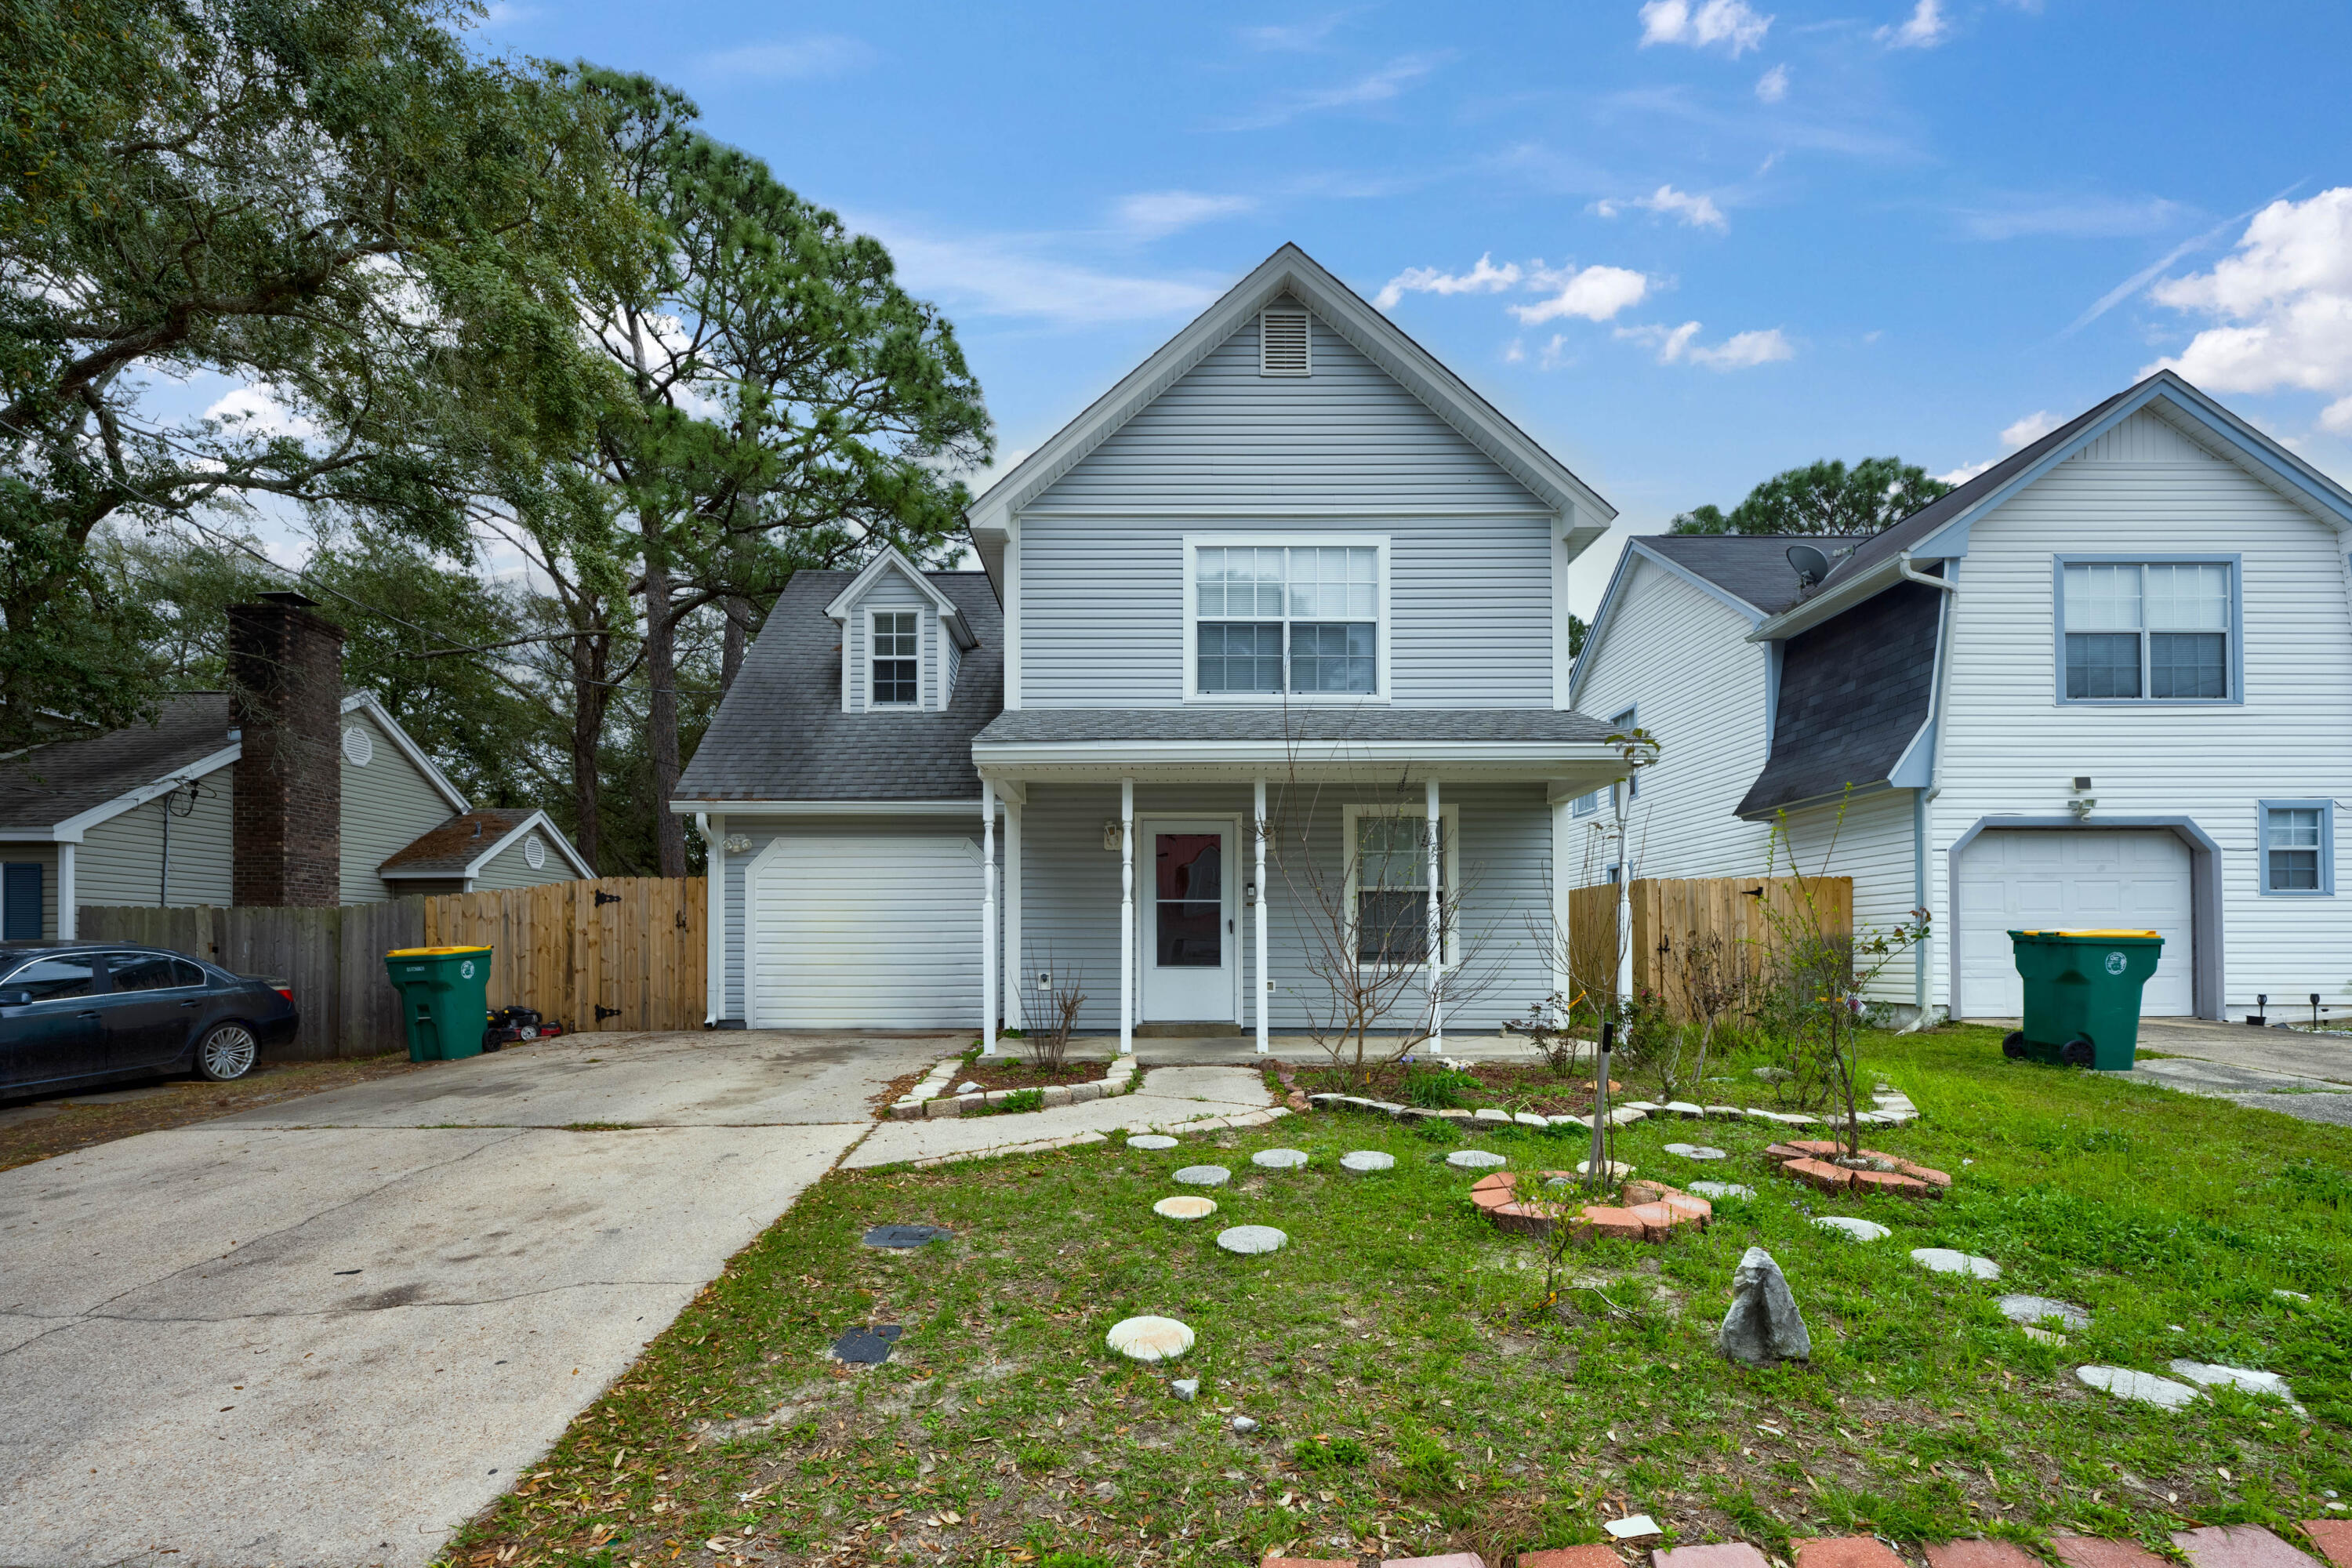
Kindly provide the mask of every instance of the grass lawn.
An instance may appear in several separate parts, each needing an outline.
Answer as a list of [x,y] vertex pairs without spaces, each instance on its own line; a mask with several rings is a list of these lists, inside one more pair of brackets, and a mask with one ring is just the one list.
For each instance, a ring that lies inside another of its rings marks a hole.
[[[1867,1043],[1864,1068],[1909,1092],[1927,1116],[1868,1142],[1956,1174],[1942,1201],[1831,1200],[1769,1170],[1765,1125],[1651,1120],[1622,1132],[1617,1152],[1648,1175],[1746,1181],[1759,1198],[1717,1204],[1714,1227],[1657,1247],[1606,1241],[1575,1257],[1581,1287],[1547,1309],[1539,1243],[1502,1237],[1475,1215],[1444,1152],[1467,1143],[1506,1153],[1516,1170],[1573,1165],[1580,1142],[1538,1132],[1423,1131],[1371,1116],[1318,1113],[1152,1154],[1111,1146],[935,1168],[831,1175],[741,1256],[517,1488],[449,1549],[450,1563],[1253,1563],[1271,1546],[1322,1557],[1517,1550],[1602,1540],[1601,1520],[1646,1510],[1676,1543],[1746,1537],[1785,1559],[1790,1536],[1873,1532],[1906,1543],[1961,1535],[2130,1534],[2168,1553],[2164,1532],[2187,1523],[2286,1522],[2325,1515],[2330,1489],[2352,1501],[2352,1133],[2170,1091],[2001,1060],[1993,1031],[1953,1028]],[[1814,1336],[1813,1363],[1760,1373],[1723,1362],[1711,1345],[1739,1254],[1765,1245],[1784,1267]],[[2179,1355],[2284,1373],[2310,1414],[2227,1392],[2180,1414],[2126,1404],[2080,1386],[2071,1369],[2095,1362],[2161,1373]],[[1172,1372],[1124,1363],[1103,1347],[1111,1322],[1147,1311],[1181,1317],[1200,1340]],[[2005,1289],[2062,1297],[2091,1309],[2095,1324],[2063,1350],[2029,1340],[1991,1305]],[[1208,1159],[1235,1170],[1212,1221],[1180,1226],[1150,1214],[1176,1166]],[[852,1371],[824,1356],[835,1333],[869,1321],[906,1327],[888,1363]],[[1927,1275],[1906,1254],[1937,1244],[1991,1257],[2006,1269],[1999,1286]],[[885,1221],[946,1226],[955,1239],[901,1255],[862,1247],[861,1230]],[[1245,1222],[1282,1227],[1290,1247],[1256,1259],[1220,1252],[1215,1230]],[[1860,1245],[1808,1223],[1817,1213],[1861,1214],[1894,1227],[1889,1240]],[[1250,1152],[1286,1143],[1315,1156],[1303,1173],[1256,1171]],[[1355,1147],[1393,1152],[1394,1171],[1359,1178],[1336,1164]],[[1706,1141],[1733,1156],[1703,1167],[1662,1153],[1666,1141]],[[1202,1379],[1197,1404],[1171,1396],[1170,1376]]]

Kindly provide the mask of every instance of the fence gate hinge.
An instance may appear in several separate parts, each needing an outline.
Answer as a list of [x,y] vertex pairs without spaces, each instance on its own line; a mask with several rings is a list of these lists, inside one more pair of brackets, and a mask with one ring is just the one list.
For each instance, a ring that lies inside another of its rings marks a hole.
[[593,894],[594,906],[599,907],[610,903],[621,902],[621,895],[609,893],[597,889]]
[[616,1008],[608,1008],[599,1005],[593,1007],[595,1021],[600,1022],[607,1018],[618,1016],[621,1010]]

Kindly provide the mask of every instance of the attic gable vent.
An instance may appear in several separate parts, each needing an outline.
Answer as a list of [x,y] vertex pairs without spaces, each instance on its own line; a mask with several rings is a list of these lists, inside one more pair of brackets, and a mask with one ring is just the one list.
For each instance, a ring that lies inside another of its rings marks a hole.
[[1265,310],[1260,317],[1261,376],[1307,376],[1311,374],[1309,318],[1304,310]]

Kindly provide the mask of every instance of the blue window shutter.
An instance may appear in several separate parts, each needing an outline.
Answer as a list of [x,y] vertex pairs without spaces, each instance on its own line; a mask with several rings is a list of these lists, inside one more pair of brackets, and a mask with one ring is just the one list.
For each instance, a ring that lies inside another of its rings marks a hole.
[[44,868],[39,862],[5,864],[4,879],[0,879],[0,904],[5,904],[5,912],[0,914],[0,941],[39,940],[43,935]]

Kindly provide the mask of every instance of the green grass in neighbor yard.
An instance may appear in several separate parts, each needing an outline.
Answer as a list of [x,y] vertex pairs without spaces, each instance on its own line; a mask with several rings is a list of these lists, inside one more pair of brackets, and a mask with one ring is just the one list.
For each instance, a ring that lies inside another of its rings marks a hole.
[[[2284,1522],[2323,1515],[2327,1489],[2352,1497],[2352,1135],[2126,1081],[2002,1061],[1994,1031],[1955,1028],[1867,1042],[1864,1070],[1908,1091],[1927,1116],[1867,1142],[1956,1174],[1945,1200],[1831,1199],[1769,1171],[1765,1125],[1654,1119],[1621,1132],[1617,1152],[1650,1176],[1746,1181],[1759,1200],[1718,1203],[1714,1228],[1660,1247],[1604,1242],[1575,1257],[1581,1281],[1557,1314],[1541,1310],[1541,1244],[1501,1237],[1474,1214],[1447,1150],[1485,1145],[1523,1169],[1573,1166],[1582,1140],[1528,1131],[1416,1128],[1366,1115],[1317,1113],[1148,1155],[1116,1146],[826,1178],[732,1265],[518,1488],[449,1549],[450,1563],[661,1563],[720,1538],[729,1555],[762,1563],[908,1561],[1007,1564],[1076,1553],[1117,1563],[1253,1563],[1273,1545],[1327,1558],[1474,1549],[1486,1555],[1601,1539],[1601,1520],[1646,1510],[1680,1543],[1742,1536],[1784,1556],[1792,1535],[1873,1532],[1907,1542],[1965,1535],[2130,1534],[2157,1548],[2182,1523]],[[1780,1259],[1814,1334],[1813,1363],[1759,1373],[1726,1363],[1712,1348],[1738,1255],[1754,1242]],[[2176,1355],[2282,1373],[2310,1415],[2231,1393],[2172,1415],[2084,1389],[2071,1369],[2096,1362],[2160,1373]],[[1168,1371],[1123,1363],[1102,1345],[1114,1321],[1144,1311],[1177,1315],[1199,1331],[1196,1350]],[[2063,1350],[2031,1342],[1992,1307],[2003,1290],[2054,1295],[2089,1307],[2095,1325]],[[1207,1159],[1234,1169],[1212,1220],[1180,1226],[1150,1214],[1174,1167]],[[825,1359],[832,1336],[860,1321],[906,1325],[890,1363],[851,1371]],[[2006,1271],[1998,1286],[1927,1275],[1906,1255],[1935,1244],[1992,1257]],[[908,1254],[865,1249],[860,1232],[886,1221],[947,1226],[956,1238]],[[1216,1230],[1244,1222],[1279,1226],[1291,1245],[1267,1258],[1217,1250]],[[1819,1213],[1859,1214],[1894,1227],[1885,1242],[1858,1245],[1808,1223]],[[1313,1153],[1306,1172],[1258,1172],[1249,1152],[1284,1143]],[[1391,1151],[1396,1170],[1359,1178],[1336,1163],[1349,1148]],[[1701,1166],[1659,1152],[1671,1140],[1712,1142],[1733,1157]],[[1197,1404],[1172,1397],[1171,1376],[1202,1379]]]

